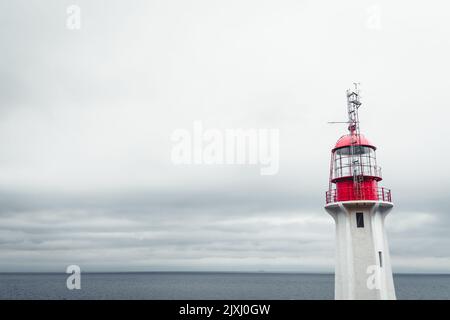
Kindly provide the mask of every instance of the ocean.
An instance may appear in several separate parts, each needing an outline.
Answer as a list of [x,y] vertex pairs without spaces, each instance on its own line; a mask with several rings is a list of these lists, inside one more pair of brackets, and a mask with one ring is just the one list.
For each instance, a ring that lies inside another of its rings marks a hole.
[[[240,300],[252,299],[259,300],[271,299],[276,300],[333,299],[334,287],[334,274],[276,273],[226,273],[204,272],[144,272],[140,273],[81,273],[81,290],[68,290],[66,286],[67,274],[47,273],[0,273],[0,299],[169,299],[196,299],[203,300],[220,299],[229,300],[233,299]],[[394,279],[398,299],[450,299],[450,275],[412,274],[395,274]]]

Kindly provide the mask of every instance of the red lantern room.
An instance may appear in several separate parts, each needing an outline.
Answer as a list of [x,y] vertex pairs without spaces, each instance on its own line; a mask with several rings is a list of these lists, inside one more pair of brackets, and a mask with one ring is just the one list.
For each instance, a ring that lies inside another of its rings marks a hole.
[[345,201],[370,200],[391,202],[391,193],[389,189],[382,188],[378,187],[378,182],[382,180],[381,169],[377,164],[376,157],[376,147],[363,135],[359,133],[359,124],[358,109],[361,104],[359,100],[359,92],[356,87],[354,91],[347,91],[348,109],[349,118],[348,125],[349,134],[342,136],[337,142],[331,153],[329,189],[326,194],[326,203]]

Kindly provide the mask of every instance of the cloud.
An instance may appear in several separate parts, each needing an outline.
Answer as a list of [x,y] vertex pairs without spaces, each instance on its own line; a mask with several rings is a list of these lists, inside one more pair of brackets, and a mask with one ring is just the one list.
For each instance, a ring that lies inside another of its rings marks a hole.
[[[285,270],[308,269],[319,263],[324,271],[332,251],[332,225],[328,216],[308,213],[300,214],[291,211],[267,212],[263,215],[244,211],[240,214],[223,212],[210,214],[207,208],[199,209],[195,212],[171,208],[165,208],[163,216],[153,210],[128,212],[125,208],[113,214],[110,210],[88,209],[47,210],[7,214],[3,213],[0,217],[0,244],[4,258],[0,264],[2,270],[10,270],[14,267],[20,270],[39,270],[47,268],[55,271],[65,263],[78,263],[88,270],[115,270],[119,268],[127,270],[152,270],[163,267],[187,269],[196,268],[209,270],[222,266],[226,269],[235,268],[237,264],[249,269],[259,266]],[[311,253],[321,253],[327,259],[310,257]],[[16,266],[21,261],[28,261],[27,266]],[[323,229],[330,230],[324,238]]]
[[[39,1],[18,1],[0,4],[1,37],[0,114],[0,271],[64,270],[66,265],[78,262],[90,270],[259,270],[333,270],[334,228],[332,219],[323,211],[324,192],[328,185],[329,151],[346,128],[326,122],[346,120],[344,90],[355,81],[362,82],[361,128],[377,148],[378,163],[383,167],[383,184],[392,189],[395,206],[387,221],[395,271],[444,271],[448,271],[449,186],[450,172],[447,168],[450,109],[445,102],[450,100],[445,80],[449,72],[450,45],[445,41],[450,21],[444,17],[448,4],[437,2],[432,6],[380,1],[380,27],[376,30],[366,28],[368,1],[351,1],[345,5],[292,1],[196,1],[135,1],[132,5],[123,1],[80,1],[83,27],[78,32],[65,29],[66,7],[73,2],[49,1],[44,8]],[[258,166],[174,166],[170,160],[171,134],[178,128],[191,130],[194,120],[200,120],[208,128],[272,128],[280,130],[280,170],[276,176],[260,176]]]

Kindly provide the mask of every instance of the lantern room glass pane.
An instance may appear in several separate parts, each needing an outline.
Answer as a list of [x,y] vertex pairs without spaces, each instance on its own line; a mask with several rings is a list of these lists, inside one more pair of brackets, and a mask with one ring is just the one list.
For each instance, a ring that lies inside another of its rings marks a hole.
[[354,174],[359,175],[374,176],[381,177],[381,172],[379,167],[377,167],[375,150],[372,148],[364,146],[350,146],[336,150],[334,155],[333,172],[333,178],[353,176]]

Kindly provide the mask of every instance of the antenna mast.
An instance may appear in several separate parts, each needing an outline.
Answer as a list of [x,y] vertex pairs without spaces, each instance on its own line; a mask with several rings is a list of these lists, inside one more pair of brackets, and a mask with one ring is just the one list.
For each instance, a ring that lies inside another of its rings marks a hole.
[[351,165],[350,163],[352,169],[355,194],[356,198],[361,199],[364,197],[364,191],[362,187],[364,179],[363,173],[362,152],[360,144],[360,140],[359,117],[358,110],[361,105],[359,91],[359,83],[354,83],[354,90],[347,90],[348,121],[349,123],[348,129],[350,133],[351,139],[350,154],[351,152]]
[[359,135],[359,121],[358,110],[361,105],[359,94],[359,83],[354,83],[354,90],[347,89],[347,94],[348,117],[348,121],[349,123],[348,130],[349,130],[351,135]]

